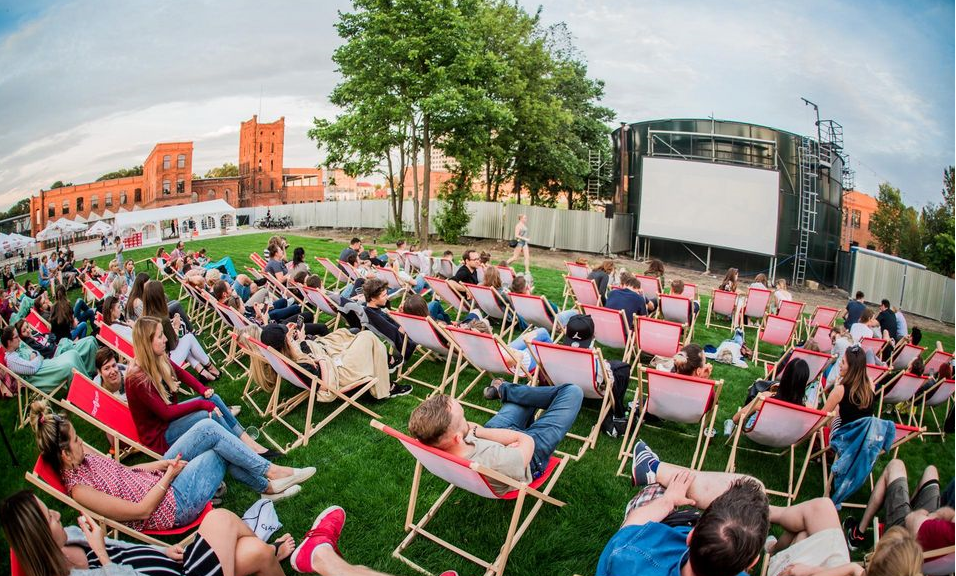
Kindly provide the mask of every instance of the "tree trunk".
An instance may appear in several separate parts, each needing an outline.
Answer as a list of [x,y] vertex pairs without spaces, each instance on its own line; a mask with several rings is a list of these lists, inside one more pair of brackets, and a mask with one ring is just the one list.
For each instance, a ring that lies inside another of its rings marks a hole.
[[492,178],[491,157],[487,156],[485,164],[485,201],[492,201]]
[[521,195],[522,183],[520,177],[516,175],[514,181],[514,187],[513,192],[516,196],[516,203],[519,204],[521,203]]
[[417,167],[418,157],[418,146],[416,126],[413,121],[411,128],[412,143],[411,150],[411,162],[412,168],[413,190],[412,196],[413,204],[413,217],[415,228],[415,233],[417,237],[421,238],[420,202],[419,191],[419,180]]
[[407,158],[406,151],[406,142],[399,145],[399,175],[397,195],[397,203],[396,220],[400,225],[399,230],[403,232],[404,228],[403,214],[404,210],[404,187],[406,175]]
[[423,117],[422,131],[423,151],[423,181],[422,194],[423,198],[420,213],[419,239],[421,247],[427,247],[429,240],[429,226],[428,222],[431,187],[430,177],[431,173],[430,158],[432,145],[429,127],[429,118],[426,113]]

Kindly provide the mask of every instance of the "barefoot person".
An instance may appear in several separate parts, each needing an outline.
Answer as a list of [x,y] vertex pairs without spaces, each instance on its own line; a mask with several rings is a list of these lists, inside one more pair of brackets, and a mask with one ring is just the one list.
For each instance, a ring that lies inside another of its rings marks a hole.
[[524,264],[524,272],[526,276],[530,275],[530,251],[529,244],[530,238],[528,234],[527,219],[527,214],[520,214],[514,230],[514,237],[512,241],[514,249],[512,256],[505,261],[509,266],[523,254]]

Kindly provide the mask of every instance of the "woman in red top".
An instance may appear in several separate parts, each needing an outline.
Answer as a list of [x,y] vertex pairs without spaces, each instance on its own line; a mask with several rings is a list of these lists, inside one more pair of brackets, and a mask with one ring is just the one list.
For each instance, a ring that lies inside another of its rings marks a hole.
[[[161,321],[149,316],[143,316],[136,321],[133,330],[133,341],[137,364],[130,368],[126,383],[127,401],[134,418],[141,441],[148,447],[160,453],[164,452],[198,422],[210,418],[234,435],[258,455],[271,459],[279,454],[260,445],[247,434],[226,405],[213,389],[203,385],[187,372],[170,361],[166,353],[166,338]],[[179,402],[178,396],[183,383],[197,393],[198,397]]]

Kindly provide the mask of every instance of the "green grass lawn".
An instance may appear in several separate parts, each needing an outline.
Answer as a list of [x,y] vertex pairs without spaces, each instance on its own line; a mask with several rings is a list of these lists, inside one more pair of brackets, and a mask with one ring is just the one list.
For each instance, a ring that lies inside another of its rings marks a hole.
[[[275,506],[285,529],[297,537],[310,527],[315,514],[332,504],[344,506],[349,516],[340,545],[346,559],[392,574],[416,573],[389,554],[404,537],[403,526],[414,461],[398,443],[370,427],[368,417],[357,410],[348,410],[311,440],[308,446],[297,448],[277,462],[292,466],[315,466],[318,471],[300,494]],[[596,448],[568,465],[552,495],[568,503],[563,509],[545,506],[508,560],[508,575],[592,574],[602,549],[621,522],[624,506],[634,493],[629,480],[615,475],[620,440],[601,435]],[[429,529],[484,559],[494,558],[503,539],[511,508],[503,502],[488,501],[457,490]],[[16,417],[16,401],[0,403],[0,416],[20,461],[20,468],[11,466],[5,453],[0,478],[2,496],[29,486],[23,476],[26,467],[32,467],[37,454],[30,429],[12,431]],[[953,476],[954,444],[951,435],[943,443],[937,438],[909,443],[900,452],[914,476],[931,462],[940,468],[944,487]],[[745,369],[716,364],[713,377],[724,381],[716,427],[732,414],[744,400],[748,386],[763,372],[755,366]],[[248,255],[262,250],[270,234],[256,234],[190,242],[188,248],[206,247],[212,259],[230,255],[240,270],[251,264]],[[641,435],[665,461],[687,465],[694,450],[694,439],[676,434],[680,426],[645,427]],[[420,538],[406,553],[429,570],[457,569],[462,576],[480,574],[480,568]],[[738,471],[754,474],[771,487],[786,487],[787,461],[742,451],[738,459]],[[387,424],[405,431],[409,414],[428,392],[418,387],[412,395],[388,401],[365,401]],[[305,246],[308,261],[319,271],[313,256],[337,256],[343,245],[314,238],[288,236],[291,247]],[[532,268],[537,291],[560,303],[563,270]],[[257,499],[257,495],[231,479],[223,506],[240,514]],[[700,320],[694,335],[694,342],[718,345],[730,332],[704,326],[707,296],[703,296]],[[730,451],[721,435],[714,438],[703,469],[723,471]],[[812,462],[801,495],[802,500],[822,495],[821,464]],[[445,486],[443,482],[425,473],[418,511],[420,515]],[[230,381],[225,377],[214,386],[229,404],[241,404],[241,387],[245,380]],[[585,432],[596,417],[597,405],[585,404],[574,431]],[[100,449],[106,449],[104,436],[83,423],[78,424],[81,436]],[[436,381],[441,377],[442,365],[426,363],[415,375]],[[947,350],[953,350],[953,337],[923,332],[928,346],[941,339]],[[143,260],[155,253],[155,247],[126,251],[126,257]],[[259,425],[252,409],[245,406],[239,420],[245,425]],[[863,502],[869,491],[863,488],[851,501]],[[302,406],[291,419],[301,424],[305,410]],[[475,373],[469,368],[460,377],[468,383]],[[269,430],[285,441],[291,440],[274,427]],[[329,408],[320,404],[315,412],[320,418]],[[605,350],[607,358],[620,358],[620,352]],[[7,554],[0,555],[0,568],[7,568]],[[888,459],[884,456],[877,465],[877,474]],[[179,291],[168,285],[167,292],[174,297]],[[59,507],[69,521],[76,516]],[[104,268],[110,256],[97,259]],[[761,355],[778,352],[761,347]],[[748,331],[748,342],[753,345],[753,331]],[[485,417],[472,412],[472,420]]]

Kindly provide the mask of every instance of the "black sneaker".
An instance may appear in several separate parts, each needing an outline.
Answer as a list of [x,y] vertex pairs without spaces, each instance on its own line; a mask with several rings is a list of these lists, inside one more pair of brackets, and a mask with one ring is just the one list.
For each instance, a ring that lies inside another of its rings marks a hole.
[[[490,400],[499,399],[500,397],[500,393],[499,388],[503,381],[501,378],[496,378],[492,380],[492,384],[486,387],[483,392],[484,399]],[[497,385],[495,384],[497,381]]]
[[860,530],[858,520],[851,516],[847,516],[843,522],[843,527],[846,535],[849,551],[856,551],[865,545],[865,534]]
[[392,398],[408,395],[412,392],[413,388],[411,385],[403,384],[393,384],[390,390],[389,397]]
[[388,358],[388,369],[389,373],[393,373],[397,370],[403,365],[404,361],[403,357],[399,355],[390,355]]

